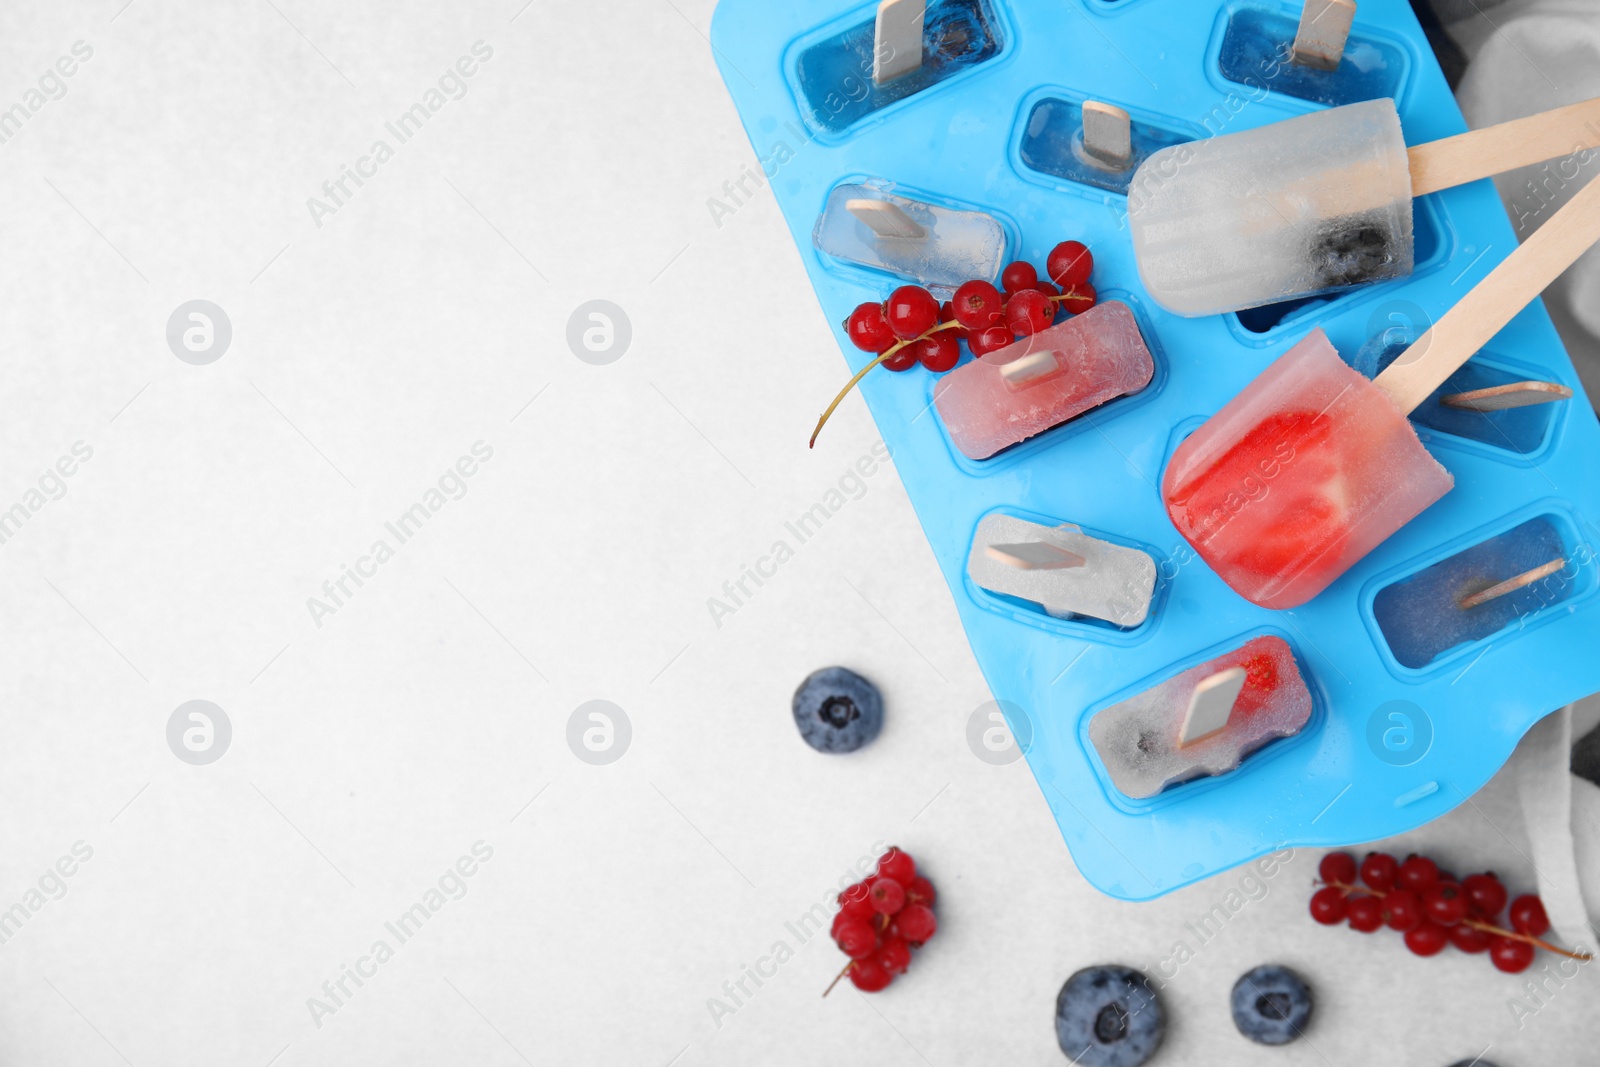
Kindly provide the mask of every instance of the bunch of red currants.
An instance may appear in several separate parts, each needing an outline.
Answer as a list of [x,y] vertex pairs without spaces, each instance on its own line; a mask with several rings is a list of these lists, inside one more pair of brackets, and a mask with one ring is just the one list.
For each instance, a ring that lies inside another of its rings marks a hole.
[[1592,958],[1587,954],[1570,952],[1540,939],[1551,927],[1539,896],[1527,894],[1510,901],[1507,929],[1496,922],[1508,900],[1508,891],[1493,872],[1473,874],[1459,880],[1427,857],[1412,854],[1402,862],[1385,853],[1371,852],[1359,863],[1345,851],[1325,854],[1318,869],[1323,886],[1310,899],[1310,914],[1318,922],[1330,926],[1345,922],[1353,929],[1367,934],[1385,926],[1403,933],[1407,947],[1418,956],[1434,956],[1449,944],[1466,953],[1487,953],[1494,966],[1505,973],[1519,973],[1532,965],[1538,947],[1579,961]]
[[874,875],[845,889],[839,896],[840,909],[833,922],[831,933],[837,945],[851,960],[834,982],[847,975],[855,986],[865,992],[876,992],[885,988],[909,967],[912,949],[921,947],[938,930],[933,908],[936,894],[930,882],[918,874],[913,858],[897,847],[892,847],[880,858]]
[[942,306],[929,289],[914,285],[900,286],[883,303],[866,302],[857,307],[846,322],[847,335],[856,347],[877,357],[853,377],[820,418],[811,440],[811,445],[840,401],[871,368],[880,364],[893,372],[906,371],[919,363],[932,373],[943,373],[954,368],[961,358],[960,342],[965,341],[973,355],[983,356],[1050,327],[1061,312],[1074,315],[1091,309],[1098,297],[1089,280],[1095,264],[1090,250],[1078,241],[1065,241],[1055,246],[1046,259],[1046,279],[1041,279],[1033,265],[1024,261],[1012,262],[1001,273],[1002,290],[986,280],[970,280],[959,286]]

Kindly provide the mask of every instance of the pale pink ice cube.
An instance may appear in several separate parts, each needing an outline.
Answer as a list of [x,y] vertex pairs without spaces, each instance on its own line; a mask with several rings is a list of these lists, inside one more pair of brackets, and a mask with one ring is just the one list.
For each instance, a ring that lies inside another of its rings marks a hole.
[[935,403],[953,443],[968,458],[983,459],[1120,396],[1139,392],[1150,382],[1154,372],[1153,359],[1129,307],[1120,301],[1107,301],[1083,313],[951,371],[936,386]]

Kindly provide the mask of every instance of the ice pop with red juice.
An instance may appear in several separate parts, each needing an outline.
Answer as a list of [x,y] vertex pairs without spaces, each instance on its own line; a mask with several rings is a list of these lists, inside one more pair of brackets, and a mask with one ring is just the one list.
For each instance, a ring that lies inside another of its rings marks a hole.
[[[1150,797],[1177,783],[1232,770],[1251,754],[1272,741],[1299,733],[1309,721],[1314,702],[1287,642],[1267,634],[1096,713],[1089,723],[1089,736],[1115,787],[1135,800]],[[1185,730],[1206,701],[1205,690],[1219,680],[1233,683],[1217,706],[1221,725],[1196,737]]]
[[935,405],[954,444],[967,458],[983,459],[1120,396],[1140,392],[1155,373],[1152,357],[1129,306],[1119,301],[1106,301],[1079,315],[975,359],[942,377],[935,389]]
[[1407,149],[1394,101],[1384,98],[1313,112],[1253,129],[1169,147],[1150,155],[1129,184],[1129,224],[1140,275],[1151,296],[1167,309],[1189,317],[1234,311],[1411,274],[1414,264],[1412,201],[1415,197],[1600,144],[1600,98]]
[[1452,476],[1429,455],[1405,417],[1600,237],[1600,182],[1592,182],[1498,266],[1383,373],[1371,382],[1345,364],[1319,329],[1290,349],[1178,447],[1163,479],[1163,496],[1173,523],[1206,562],[1240,595],[1264,608],[1285,609],[1304,604],[1451,488]]

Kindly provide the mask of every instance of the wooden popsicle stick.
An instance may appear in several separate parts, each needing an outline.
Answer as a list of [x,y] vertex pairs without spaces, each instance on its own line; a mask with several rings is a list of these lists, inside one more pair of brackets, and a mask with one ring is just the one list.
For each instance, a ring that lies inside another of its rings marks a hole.
[[1511,409],[1568,399],[1573,396],[1573,391],[1564,385],[1541,381],[1523,381],[1446,395],[1440,399],[1442,404],[1454,408],[1486,412]]
[[1131,133],[1131,120],[1128,112],[1121,108],[1099,101],[1089,100],[1082,105],[1083,151],[1093,160],[1107,167],[1126,170],[1132,158]]
[[1043,541],[1013,544],[992,544],[986,547],[986,554],[997,561],[1022,570],[1049,570],[1082,567],[1087,561],[1084,557]]
[[918,70],[923,65],[923,34],[927,0],[882,0],[877,9],[874,43],[874,82],[880,85]]
[[1206,678],[1197,685],[1192,695],[1180,730],[1179,745],[1187,745],[1216,733],[1226,726],[1235,703],[1248,675],[1243,668],[1233,667]]
[[1525,587],[1559,571],[1567,564],[1565,558],[1559,558],[1462,599],[1458,605],[1463,609],[1471,609]]
[[1600,147],[1600,96],[1589,100],[1409,148],[1408,155],[1413,197],[1419,196],[1583,150]]
[[1592,180],[1483,279],[1394,362],[1373,381],[1406,413],[1412,411],[1600,238],[1600,180]]
[[895,204],[884,200],[864,198],[854,198],[846,201],[845,207],[848,212],[871,229],[880,238],[919,240],[926,237],[927,231]]
[[1059,369],[1059,363],[1055,353],[1049,349],[1042,349],[1023,356],[1001,366],[1000,374],[1005,383],[1013,389],[1019,389],[1054,375]]
[[1328,71],[1336,69],[1341,61],[1356,9],[1355,0],[1306,0],[1290,54],[1294,63]]

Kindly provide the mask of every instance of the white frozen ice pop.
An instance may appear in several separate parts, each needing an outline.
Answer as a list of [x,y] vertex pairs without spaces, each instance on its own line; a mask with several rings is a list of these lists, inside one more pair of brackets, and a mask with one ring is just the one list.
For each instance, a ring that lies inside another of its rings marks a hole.
[[1385,98],[1318,111],[1246,131],[1173,146],[1152,154],[1136,171],[1129,188],[1129,222],[1140,275],[1154,300],[1170,310],[1189,317],[1238,310],[1410,274],[1414,266],[1412,198],[1600,144],[1600,98],[1407,149],[1393,100]]
[[1157,572],[1155,561],[1145,552],[1090,537],[1074,525],[1045,526],[1003,514],[990,514],[981,521],[974,537],[968,563],[968,575],[979,588],[1039,604],[1047,614],[1060,618],[1083,616],[1101,619],[1123,627],[1139,626],[1147,617],[1154,594]]
[[834,258],[881,270],[933,287],[953,289],[971,278],[994,279],[1002,267],[1006,243],[1004,228],[994,216],[981,212],[954,209],[898,195],[883,184],[842,184],[832,191],[813,231],[813,242],[820,251]]

